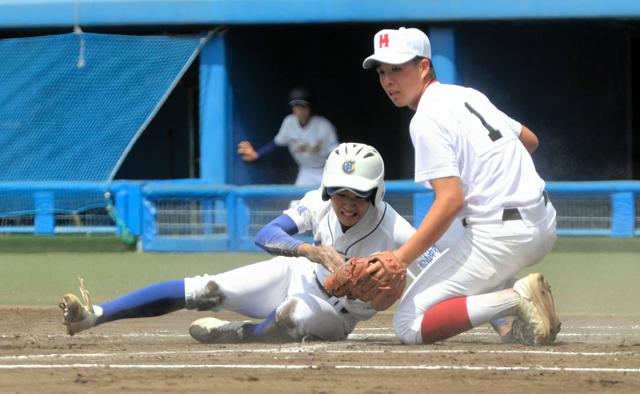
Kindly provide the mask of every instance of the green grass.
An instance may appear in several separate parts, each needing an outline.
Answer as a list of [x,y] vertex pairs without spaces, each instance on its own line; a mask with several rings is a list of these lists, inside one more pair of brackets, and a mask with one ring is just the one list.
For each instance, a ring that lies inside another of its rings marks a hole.
[[[99,303],[152,283],[205,273],[214,274],[268,258],[267,253],[240,253],[174,254],[142,253],[131,250],[114,237],[40,237],[26,236],[14,237],[0,236],[0,305],[55,305],[62,294],[70,291],[77,292],[77,276],[83,276],[94,301]],[[640,316],[640,239],[578,238],[560,238],[551,254],[541,263],[527,270],[543,272],[551,282],[560,314],[584,314]]]
[[34,305],[38,306],[55,305],[62,294],[71,291],[77,294],[78,276],[84,277],[86,286],[91,290],[93,300],[101,302],[146,285],[165,280],[175,279],[206,273],[212,274],[225,271],[268,258],[267,253],[180,253],[140,253],[122,243],[118,237],[98,236],[0,236],[0,305]]
[[605,239],[567,239],[561,238],[552,252],[540,263],[526,270],[526,272],[542,272],[549,280],[560,313],[595,315],[617,315],[640,316],[640,240],[611,240],[607,243]]
[[70,252],[85,253],[107,253],[133,251],[135,250],[135,245],[127,245],[119,238],[115,236],[97,235],[62,235],[58,236],[38,235],[0,235],[0,257],[6,253],[30,254],[35,253],[39,254],[46,253]]
[[266,254],[249,253],[183,254],[152,254],[132,252],[120,253],[72,253],[17,254],[13,253],[0,255],[0,263],[2,275],[0,279],[0,304],[9,305],[55,305],[58,299],[64,292],[74,291],[77,295],[78,277],[84,277],[86,286],[91,290],[93,300],[99,303],[146,285],[161,281],[208,273],[212,274],[225,271],[267,258]]

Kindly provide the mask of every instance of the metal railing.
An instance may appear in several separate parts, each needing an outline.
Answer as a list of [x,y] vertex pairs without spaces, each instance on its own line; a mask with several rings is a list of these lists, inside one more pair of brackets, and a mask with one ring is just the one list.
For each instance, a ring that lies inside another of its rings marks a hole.
[[[133,182],[121,181],[110,183],[0,183],[0,233],[34,233],[38,234],[87,233],[120,233],[124,228],[139,239],[141,248],[147,251],[251,251],[258,250],[254,243],[255,234],[260,228],[279,215],[294,201],[313,188],[278,185],[235,186],[211,184],[201,180],[170,180],[166,181]],[[547,182],[547,189],[557,211],[557,228],[559,236],[598,236],[627,237],[640,236],[640,181],[610,181],[606,182]],[[385,199],[406,219],[417,227],[433,201],[433,192],[410,181],[387,181]]]

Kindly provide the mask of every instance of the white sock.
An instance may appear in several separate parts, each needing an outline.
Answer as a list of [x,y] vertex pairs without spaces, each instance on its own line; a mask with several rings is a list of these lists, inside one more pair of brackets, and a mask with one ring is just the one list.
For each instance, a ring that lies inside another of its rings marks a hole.
[[467,309],[471,325],[474,327],[487,323],[495,319],[513,315],[520,301],[520,296],[512,289],[506,289],[496,292],[467,297]]
[[92,305],[92,309],[95,316],[97,318],[103,315],[103,309],[101,306],[97,305]]

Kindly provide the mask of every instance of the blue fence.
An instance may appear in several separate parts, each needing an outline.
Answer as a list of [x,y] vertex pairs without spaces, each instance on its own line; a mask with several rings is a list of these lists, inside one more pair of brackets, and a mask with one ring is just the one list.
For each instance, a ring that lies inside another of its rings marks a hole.
[[0,233],[24,233],[47,234],[75,232],[95,232],[114,233],[114,225],[106,209],[109,205],[106,193],[108,189],[106,184],[93,182],[1,182],[0,187]]
[[[178,252],[231,251],[255,251],[254,236],[261,227],[277,216],[311,188],[274,185],[244,186],[216,185],[197,180],[172,180],[168,181],[138,182],[89,183],[49,182],[27,183],[0,183],[0,233],[25,233],[48,234],[73,233],[120,233],[127,231],[139,238],[139,247],[146,251]],[[558,214],[558,235],[563,236],[595,236],[628,237],[640,236],[640,181],[611,181],[607,182],[548,182],[547,188]],[[407,220],[417,226],[433,201],[433,193],[410,181],[387,181],[385,199]]]

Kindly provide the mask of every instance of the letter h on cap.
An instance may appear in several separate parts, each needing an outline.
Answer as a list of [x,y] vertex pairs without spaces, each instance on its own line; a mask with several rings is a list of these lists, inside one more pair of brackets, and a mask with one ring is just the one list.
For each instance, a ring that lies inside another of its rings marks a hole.
[[383,34],[379,36],[379,46],[381,49],[384,45],[384,47],[388,47],[389,45],[389,38],[388,34]]

